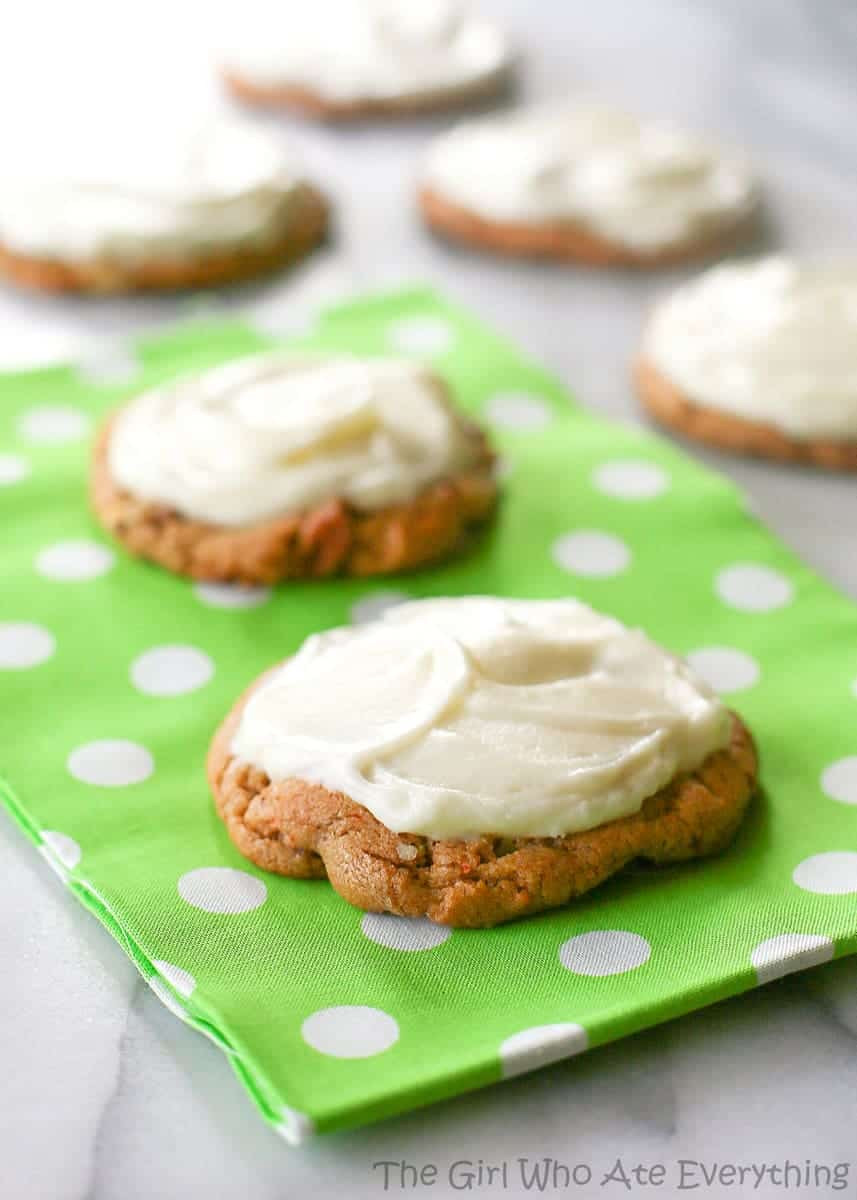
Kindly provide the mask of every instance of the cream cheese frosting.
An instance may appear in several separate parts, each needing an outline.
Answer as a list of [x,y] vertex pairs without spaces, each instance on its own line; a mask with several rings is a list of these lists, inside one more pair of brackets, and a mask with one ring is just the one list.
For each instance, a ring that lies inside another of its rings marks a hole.
[[225,67],[247,81],[261,87],[295,86],[334,102],[393,101],[469,90],[500,78],[510,66],[511,54],[507,39],[494,23],[480,16],[464,0],[317,0],[292,8],[272,27],[269,20],[243,21],[224,54]]
[[191,257],[210,251],[275,240],[287,226],[290,202],[302,179],[293,157],[274,133],[238,119],[223,117],[146,117],[130,113],[119,138],[102,121],[81,119],[62,126],[62,137],[18,139],[12,148],[5,147],[0,173],[0,244],[26,255],[80,261],[105,256],[125,261],[162,257]]
[[316,634],[250,696],[230,745],[236,760],[262,769],[274,782],[297,777],[349,795],[390,829],[444,839],[486,834],[553,837],[589,829],[640,810],[643,800],[729,742],[731,715],[686,665],[642,635],[574,600],[536,601],[470,597],[411,602],[389,610],[373,624]]
[[738,158],[715,151],[698,137],[658,121],[640,119],[590,100],[463,122],[435,140],[424,164],[424,184],[447,200],[482,218],[499,222],[535,224],[571,221],[594,231],[612,242],[639,250],[654,250],[697,239],[746,217],[755,202],[755,185],[746,167]]
[[188,517],[226,526],[247,525],[310,508],[336,496],[368,511],[411,500],[430,483],[474,466],[481,449],[471,430],[453,408],[441,383],[419,364],[395,359],[364,359],[278,351],[242,359],[169,382],[132,400],[117,416],[108,444],[108,463],[113,480],[136,496],[170,505]]
[[857,261],[802,263],[779,257],[717,266],[684,285],[656,307],[643,338],[642,357],[696,403],[771,426],[799,438],[857,439]]

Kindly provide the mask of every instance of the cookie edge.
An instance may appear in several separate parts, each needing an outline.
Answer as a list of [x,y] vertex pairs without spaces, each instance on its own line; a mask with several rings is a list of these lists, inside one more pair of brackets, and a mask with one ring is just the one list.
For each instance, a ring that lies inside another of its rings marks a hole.
[[635,359],[632,369],[634,386],[641,405],[657,422],[686,437],[703,444],[745,455],[782,462],[813,466],[836,472],[857,471],[857,440],[803,439],[788,434],[772,425],[754,421],[695,402],[641,353]]
[[495,221],[481,216],[449,200],[437,190],[424,183],[418,190],[417,202],[423,221],[429,229],[454,243],[510,257],[544,259],[595,267],[656,268],[693,262],[720,256],[751,235],[757,216],[758,203],[755,198],[750,208],[703,237],[698,237],[648,251],[639,250],[608,239],[581,223],[572,221],[552,222],[542,224]]
[[[567,904],[618,873],[639,857],[665,864],[709,856],[725,849],[736,836],[757,787],[758,758],[752,734],[733,711],[730,745],[710,755],[696,771],[677,777],[644,802],[640,812],[566,838],[490,839],[516,842],[515,864],[508,855],[502,877],[489,882],[479,877],[479,857],[470,851],[484,840],[442,841],[390,830],[353,799],[299,779],[273,785],[264,773],[240,763],[231,753],[231,741],[249,697],[283,665],[279,664],[258,678],[241,696],[214,735],[206,760],[207,779],[218,814],[238,851],[260,868],[295,878],[328,878],[335,891],[361,910],[428,918],[451,927],[484,928]],[[333,858],[310,844],[282,845],[275,812],[262,819],[270,831],[265,840],[243,819],[252,804],[263,799],[266,791],[314,811],[325,804],[335,812],[335,829],[359,847],[342,849],[342,837],[335,842]],[[439,854],[445,883],[436,897],[432,888],[414,884],[428,847],[433,870]],[[576,886],[572,865],[578,852],[584,885]],[[242,786],[235,777],[248,773],[249,788]],[[593,849],[604,852],[601,861],[593,861]],[[725,770],[729,785],[721,795]],[[668,845],[673,832],[680,841]],[[606,839],[619,845],[602,846]]]
[[483,78],[451,88],[392,99],[375,99],[368,97],[352,100],[334,100],[302,85],[284,83],[269,85],[254,83],[237,70],[221,66],[220,75],[222,85],[233,98],[254,108],[291,111],[305,118],[333,124],[388,119],[396,120],[443,113],[478,105],[500,97],[512,88],[515,74],[514,58],[510,56],[509,60]]
[[146,259],[131,263],[107,257],[77,261],[23,254],[0,242],[0,279],[27,290],[54,293],[117,294],[123,293],[196,290],[238,283],[272,273],[302,259],[325,240],[329,232],[330,206],[322,192],[312,184],[302,184],[300,191],[302,209],[299,219],[285,220],[282,236],[268,245],[222,249],[187,259]]

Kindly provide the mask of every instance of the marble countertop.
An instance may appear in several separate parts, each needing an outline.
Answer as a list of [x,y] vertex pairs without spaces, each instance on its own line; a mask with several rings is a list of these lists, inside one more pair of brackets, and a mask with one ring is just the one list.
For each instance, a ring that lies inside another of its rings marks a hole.
[[[15,1200],[167,1200],[384,1195],[386,1162],[388,1194],[526,1196],[517,1159],[552,1158],[579,1170],[566,1195],[760,1195],[857,1195],[857,960],[836,962],[516,1081],[358,1132],[291,1149],[262,1124],[219,1051],[165,1010],[115,943],[75,902],[7,820],[0,818],[0,942],[4,977],[0,995],[0,1196]],[[848,0],[812,6],[808,0],[652,0],[643,6],[632,0],[483,0],[515,28],[524,52],[524,94],[548,96],[581,84],[645,110],[674,116],[749,149],[767,182],[767,221],[757,249],[838,250],[857,242],[854,69],[857,64],[857,14]],[[288,127],[339,204],[337,236],[330,247],[290,278],[198,300],[74,301],[0,294],[0,367],[54,356],[116,354],[128,332],[167,325],[193,308],[243,314],[277,332],[298,328],[315,308],[354,291],[426,279],[480,312],[561,375],[583,403],[622,420],[638,421],[626,369],[648,305],[683,272],[644,277],[505,264],[453,252],[424,237],[412,216],[411,185],[425,135],[440,123],[421,123],[341,132]],[[131,22],[126,6],[91,0],[61,13],[49,0],[34,0],[6,26],[0,57],[0,90],[18,115],[62,95],[62,86],[105,86],[107,77],[218,103],[209,69],[215,21],[201,0],[151,0]],[[764,520],[820,572],[857,599],[855,482],[707,453],[701,457],[740,482]],[[849,1164],[845,1189],[804,1184],[808,1164]],[[722,1166],[752,1163],[775,1167],[741,1187]],[[96,57],[89,27],[102,30]],[[413,1189],[414,1172],[436,1165]],[[507,1162],[506,1176],[484,1169]]]

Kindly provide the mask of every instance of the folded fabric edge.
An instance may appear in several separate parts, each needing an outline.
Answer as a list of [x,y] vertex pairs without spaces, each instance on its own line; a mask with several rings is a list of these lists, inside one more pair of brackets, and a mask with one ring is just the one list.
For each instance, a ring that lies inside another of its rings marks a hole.
[[[733,998],[778,977],[776,973],[758,979],[751,964],[705,987],[693,987],[634,1014],[629,1025],[629,1011],[604,1011],[596,1029],[588,1028],[586,1045],[554,1054],[539,1055],[533,1047],[529,1065],[487,1081],[484,1076],[485,1063],[435,1082],[430,1094],[414,1105],[403,1094],[389,1095],[369,1109],[336,1113],[320,1129],[307,1113],[282,1103],[258,1072],[214,1021],[187,1007],[187,999],[158,967],[118,919],[109,902],[69,864],[32,821],[9,783],[0,775],[0,802],[80,903],[95,916],[135,964],[153,993],[173,1015],[214,1043],[225,1054],[237,1078],[243,1084],[266,1122],[290,1145],[299,1146],[318,1134],[359,1127],[403,1114],[560,1061],[677,1018],[726,999]],[[857,934],[835,942],[835,960],[857,952]],[[799,955],[780,974],[798,973],[817,964],[810,959],[802,961]]]
[[[291,1145],[298,1145],[315,1135],[316,1128],[312,1118],[268,1095],[266,1085],[219,1026],[201,1013],[188,1007],[188,999],[128,932],[105,897],[87,880],[79,874],[64,848],[52,843],[32,820],[8,781],[0,774],[0,802],[15,823],[78,902],[96,918],[132,961],[152,992],[170,1012],[188,1026],[206,1037],[225,1054],[235,1074],[248,1092],[266,1122]],[[194,1008],[198,1008],[199,1000],[194,1000]]]

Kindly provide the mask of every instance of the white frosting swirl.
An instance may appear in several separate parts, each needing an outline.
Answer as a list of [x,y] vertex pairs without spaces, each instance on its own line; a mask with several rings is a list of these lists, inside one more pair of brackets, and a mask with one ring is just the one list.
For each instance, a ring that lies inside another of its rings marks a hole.
[[378,622],[352,629],[337,629],[313,637],[249,698],[230,747],[237,759],[262,769],[273,781],[300,777],[351,796],[391,830],[452,839],[488,834],[515,836],[558,836],[592,828],[638,811],[645,799],[729,741],[730,714],[684,664],[637,632],[573,600],[533,601],[474,597],[413,602],[390,610]]
[[281,13],[274,27],[269,20],[243,21],[224,54],[226,68],[247,81],[263,87],[298,86],[333,102],[392,101],[434,96],[472,89],[500,78],[510,65],[511,53],[506,37],[493,23],[478,16],[463,0],[317,0],[289,9],[287,20]]
[[698,138],[660,122],[648,121],[588,101],[463,122],[438,138],[429,151],[423,181],[441,196],[478,216],[499,222],[536,224],[569,221],[583,225],[615,243],[641,250],[654,250],[704,236],[747,215],[755,200],[755,186],[745,166],[734,157],[721,155]]
[[171,382],[135,398],[120,412],[110,436],[108,458],[112,479],[137,496],[168,504],[187,516],[222,525],[241,526],[304,510],[337,496],[366,511],[412,499],[430,483],[473,466],[479,450],[472,433],[451,406],[442,384],[418,364],[397,360],[375,360],[278,352],[243,359]]
[[738,262],[716,267],[678,289],[655,309],[644,336],[641,355],[693,401],[721,411],[768,424],[798,438],[857,439],[857,262],[800,263],[784,258],[771,258],[750,262]]
[[291,156],[274,133],[233,118],[149,118],[130,113],[118,140],[107,126],[82,119],[62,125],[62,138],[47,145],[41,138],[19,139],[0,167],[0,243],[19,253],[78,261],[106,256],[124,262],[158,257],[185,258],[280,238],[289,217],[289,206],[301,179]]

